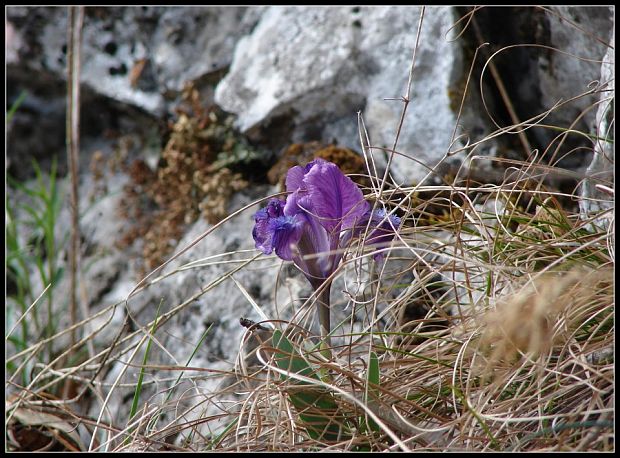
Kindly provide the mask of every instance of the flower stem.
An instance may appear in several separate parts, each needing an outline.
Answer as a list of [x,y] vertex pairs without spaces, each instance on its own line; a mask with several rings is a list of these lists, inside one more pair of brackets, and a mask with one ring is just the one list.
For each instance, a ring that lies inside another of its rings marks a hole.
[[331,359],[331,340],[329,334],[331,330],[330,321],[330,301],[331,281],[325,283],[318,297],[317,304],[317,311],[319,322],[321,337],[321,341],[320,346],[321,352],[327,359]]

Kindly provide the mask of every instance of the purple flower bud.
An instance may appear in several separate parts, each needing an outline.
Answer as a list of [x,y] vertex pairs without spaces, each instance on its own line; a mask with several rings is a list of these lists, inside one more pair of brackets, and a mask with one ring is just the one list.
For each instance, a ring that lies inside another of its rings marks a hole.
[[[358,236],[364,233],[370,220],[369,230],[368,235],[364,241],[365,245],[376,245],[382,247],[390,243],[393,239],[399,226],[401,221],[399,217],[395,215],[391,215],[386,218],[386,211],[382,208],[371,213],[370,210],[359,220],[352,232],[352,237]],[[383,253],[378,253],[372,256],[375,261],[379,262],[383,260]]]

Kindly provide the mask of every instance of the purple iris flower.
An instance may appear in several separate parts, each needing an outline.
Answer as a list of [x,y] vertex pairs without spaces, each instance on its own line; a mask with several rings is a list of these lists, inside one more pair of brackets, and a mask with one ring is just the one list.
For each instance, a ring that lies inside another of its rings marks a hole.
[[[289,194],[286,200],[272,199],[267,206],[256,213],[253,235],[257,248],[266,254],[271,254],[274,249],[279,257],[285,260],[291,260],[302,270],[311,283],[316,288],[335,271],[342,257],[342,250],[352,238],[363,234],[370,220],[370,228],[365,243],[374,245],[390,243],[401,221],[396,215],[385,218],[385,210],[372,211],[368,202],[364,200],[361,190],[353,181],[342,173],[336,164],[318,158],[304,167],[298,166],[293,167],[287,172],[286,187]],[[374,259],[380,261],[383,255],[377,254]]]
[[[257,248],[266,254],[275,253],[284,260],[291,260],[300,268],[316,291],[323,285],[317,303],[317,308],[322,339],[322,346],[326,357],[330,357],[330,292],[331,282],[325,282],[337,268],[342,257],[342,250],[352,239],[370,229],[364,243],[374,245],[382,245],[391,242],[400,223],[400,219],[395,216],[387,216],[384,210],[372,211],[358,186],[333,163],[318,158],[304,167],[296,166],[289,169],[286,180],[286,187],[289,194],[286,200],[271,199],[266,207],[256,212],[253,236]],[[379,262],[384,258],[380,252],[373,256]]]

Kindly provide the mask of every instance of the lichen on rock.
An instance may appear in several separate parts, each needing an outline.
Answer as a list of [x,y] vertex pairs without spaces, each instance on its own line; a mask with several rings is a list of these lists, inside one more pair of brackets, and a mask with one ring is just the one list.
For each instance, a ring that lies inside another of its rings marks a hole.
[[183,90],[183,101],[186,106],[177,107],[178,118],[170,127],[170,136],[163,150],[156,170],[152,170],[142,159],[135,160],[127,170],[133,182],[125,188],[126,198],[122,213],[135,221],[135,225],[121,237],[120,246],[128,245],[138,238],[143,239],[143,255],[146,270],[153,269],[164,261],[184,232],[187,226],[192,223],[202,214],[213,225],[227,216],[227,204],[232,194],[246,187],[248,183],[242,176],[217,162],[217,158],[227,157],[229,166],[234,166],[248,157],[236,157],[234,151],[245,150],[258,155],[241,135],[237,133],[223,114],[216,107],[204,108],[198,90],[190,83]]

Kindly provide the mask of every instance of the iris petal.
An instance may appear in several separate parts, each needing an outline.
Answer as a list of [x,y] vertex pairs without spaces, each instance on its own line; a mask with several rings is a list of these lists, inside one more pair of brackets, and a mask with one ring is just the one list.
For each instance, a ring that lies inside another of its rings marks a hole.
[[388,243],[393,239],[400,224],[400,218],[395,215],[391,215],[384,220],[386,213],[384,209],[379,209],[374,212],[372,216],[371,229],[374,225],[374,229],[370,234],[366,242],[368,244],[383,244]]
[[289,216],[293,216],[304,211],[300,206],[299,200],[308,194],[308,192],[304,181],[304,177],[317,161],[323,161],[322,159],[318,159],[311,162],[304,167],[298,166],[293,167],[288,171],[286,181],[286,188],[289,193],[283,213]]
[[293,248],[296,247],[301,237],[305,222],[300,216],[293,217],[283,216],[270,220],[270,229],[272,232],[272,245],[276,252],[281,259],[289,261],[293,259]]
[[304,177],[303,181],[306,187],[308,198],[312,201],[315,214],[320,220],[321,225],[329,232],[344,230],[353,226],[356,220],[363,216],[367,212],[369,204],[363,199],[363,195],[357,184],[343,174],[335,164],[322,160],[317,160]]
[[294,166],[288,171],[286,179],[286,190],[291,193],[299,189],[303,186],[303,179],[306,172],[302,167],[298,166]]
[[278,199],[271,199],[268,204],[267,208],[266,208],[268,216],[272,218],[283,216],[284,214],[283,209],[284,211],[285,201]]
[[309,209],[309,213],[303,213],[299,215],[304,217],[306,222],[300,243],[300,250],[302,255],[312,254],[321,255],[305,262],[314,265],[319,269],[314,269],[313,275],[327,277],[331,272],[332,265],[330,251],[338,247],[333,245],[333,241],[334,237],[330,237],[326,230],[323,228],[318,219],[312,216],[312,204],[305,199],[301,199],[301,203],[304,207]]
[[284,214],[288,216],[294,216],[298,214],[303,212],[303,210],[300,206],[299,201],[308,192],[303,189],[299,189],[288,195],[284,209]]
[[[343,245],[346,245],[351,238],[359,236],[364,233],[369,223],[369,231],[367,236],[364,241],[365,245],[385,245],[393,240],[401,221],[399,217],[395,215],[391,215],[385,218],[387,212],[383,209],[379,209],[372,212],[369,210],[358,220],[353,228],[344,235],[343,240]],[[376,262],[380,262],[383,258],[383,253],[378,253],[373,256]]]
[[273,250],[273,241],[274,231],[272,221],[275,219],[283,216],[284,201],[276,199],[272,199],[268,204],[268,205],[257,212],[254,217],[255,223],[252,233],[255,243],[256,248],[267,254],[271,254]]

